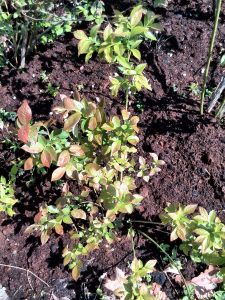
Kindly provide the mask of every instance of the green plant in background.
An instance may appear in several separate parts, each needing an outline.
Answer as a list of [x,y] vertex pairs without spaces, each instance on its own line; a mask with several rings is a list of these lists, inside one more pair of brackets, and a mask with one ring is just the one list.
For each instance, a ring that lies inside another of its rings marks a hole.
[[3,129],[6,121],[7,122],[10,121],[15,122],[17,114],[14,112],[10,112],[6,111],[2,108],[0,108],[0,129],[4,130]]
[[[75,8],[74,6],[70,7],[66,7],[63,3],[61,5],[49,0],[47,1],[23,0],[14,0],[9,2],[5,1],[1,1],[0,8],[0,38],[1,42],[0,55],[0,59],[1,67],[8,63],[24,68],[26,63],[26,57],[34,50],[38,43],[44,43],[51,42],[61,35],[72,30],[72,24],[77,20]],[[11,60],[10,56],[13,56],[13,60]]]
[[14,194],[14,190],[11,182],[7,182],[6,178],[2,176],[0,178],[0,212],[5,212],[7,215],[12,216],[16,213],[13,210],[13,206],[19,201],[15,198]]
[[[37,230],[41,232],[42,243],[47,242],[52,231],[62,235],[66,229],[64,225],[71,228],[71,238],[76,240],[72,249],[66,248],[63,255],[65,265],[69,265],[74,279],[78,280],[81,263],[80,256],[85,255],[99,246],[103,240],[110,242],[116,237],[116,230],[121,219],[120,214],[130,214],[143,200],[142,196],[134,192],[136,188],[135,180],[138,167],[132,158],[132,154],[137,152],[137,145],[139,141],[137,124],[140,119],[136,116],[131,116],[127,110],[121,110],[121,117],[115,115],[108,118],[106,114],[104,101],[100,101],[98,105],[83,98],[75,90],[75,100],[61,94],[62,105],[54,108],[54,112],[60,115],[63,121],[63,129],[51,129],[52,120],[32,123],[32,112],[27,102],[23,102],[17,113],[18,139],[25,144],[21,148],[31,155],[24,161],[24,170],[31,170],[35,167],[39,169],[53,169],[51,180],[56,181],[67,178],[77,181],[80,189],[80,195],[76,197],[67,191],[54,205],[43,207],[28,231]],[[144,167],[155,174],[159,171],[158,164],[163,165],[155,154],[149,167],[146,163]],[[88,195],[91,194],[91,201]]]
[[109,23],[105,28],[103,32],[100,31],[100,25],[95,25],[90,31],[90,36],[87,36],[85,32],[81,30],[77,30],[74,34],[76,38],[80,40],[78,45],[79,55],[86,54],[86,61],[88,61],[92,56],[95,51],[109,63],[117,61],[117,57],[126,57],[130,62],[131,55],[139,60],[141,59],[141,54],[138,48],[145,39],[156,40],[156,38],[152,31],[161,30],[160,24],[155,22],[157,15],[144,9],[141,5],[135,6],[128,17],[117,11],[116,12],[112,23]]
[[82,0],[78,1],[76,8],[76,14],[78,18],[79,19],[83,17],[85,21],[91,22],[95,22],[96,24],[100,24],[104,21],[105,17],[104,13],[105,11],[104,3],[105,2],[101,1]]

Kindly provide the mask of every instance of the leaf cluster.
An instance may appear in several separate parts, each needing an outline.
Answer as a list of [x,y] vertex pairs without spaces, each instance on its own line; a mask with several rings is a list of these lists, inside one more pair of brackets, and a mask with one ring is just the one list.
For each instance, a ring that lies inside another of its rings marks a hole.
[[126,110],[121,110],[121,116],[116,116],[107,117],[105,110],[105,104],[103,100],[97,104],[81,97],[79,93],[75,91],[75,99],[61,95],[62,105],[55,107],[53,111],[60,116],[63,123],[62,128],[55,128],[55,123],[53,119],[43,122],[32,122],[32,110],[26,100],[17,111],[18,138],[23,144],[21,148],[30,155],[24,162],[24,169],[28,171],[34,168],[50,170],[52,182],[65,178],[77,181],[80,191],[80,195],[76,197],[68,192],[68,187],[61,198],[56,201],[55,205],[43,207],[35,218],[35,223],[28,228],[29,233],[35,230],[40,231],[42,243],[47,242],[52,231],[61,235],[70,228],[71,239],[75,239],[75,243],[72,249],[67,248],[63,255],[72,272],[74,279],[78,279],[81,262],[79,256],[87,254],[98,247],[103,240],[111,242],[116,235],[116,228],[122,214],[131,214],[144,198],[135,192],[136,187],[135,182],[137,172],[139,177],[151,176],[159,171],[158,165],[163,164],[156,155],[151,154],[153,159],[151,165],[140,165],[132,159],[132,155],[137,152],[138,136],[138,116],[133,116]]
[[11,182],[7,182],[6,178],[2,176],[0,178],[0,212],[5,212],[7,215],[12,216],[16,213],[13,210],[13,206],[19,201],[15,198],[14,191],[14,190]]
[[171,241],[175,241],[179,237],[182,241],[181,248],[186,255],[191,255],[192,259],[197,262],[202,262],[215,265],[225,265],[225,254],[224,250],[225,242],[225,226],[217,216],[215,211],[213,210],[208,213],[205,208],[199,207],[199,213],[196,213],[197,205],[192,205],[184,206],[180,204],[171,204],[165,209],[165,213],[161,214],[160,218],[164,224],[169,224],[172,226]]
[[155,300],[159,298],[155,297],[152,292],[153,288],[151,284],[149,284],[150,280],[149,279],[150,274],[154,271],[154,267],[158,261],[154,260],[148,260],[145,264],[140,260],[135,257],[132,262],[130,268],[131,273],[129,275],[125,275],[120,269],[117,269],[117,276],[114,281],[110,280],[106,281],[105,287],[113,292],[113,293],[118,299],[125,300]]

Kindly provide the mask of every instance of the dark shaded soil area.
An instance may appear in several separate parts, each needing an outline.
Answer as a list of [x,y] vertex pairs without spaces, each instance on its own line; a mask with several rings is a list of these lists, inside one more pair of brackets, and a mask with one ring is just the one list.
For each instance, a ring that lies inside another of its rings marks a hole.
[[[225,184],[225,169],[224,165],[225,149],[225,133],[223,124],[219,124],[210,116],[200,117],[197,99],[187,90],[191,82],[202,83],[202,72],[206,59],[212,25],[213,14],[212,1],[179,1],[169,1],[167,9],[158,9],[164,30],[156,44],[145,43],[142,47],[142,59],[148,63],[146,74],[152,86],[152,92],[142,93],[137,97],[143,108],[142,112],[138,111],[136,102],[131,103],[132,113],[140,115],[141,140],[139,154],[149,159],[149,152],[156,152],[166,163],[161,173],[151,179],[149,183],[139,182],[139,188],[145,199],[135,218],[152,220],[163,210],[167,202],[196,203],[210,210],[215,209],[223,219]],[[47,177],[43,176],[34,186],[26,189],[25,185],[17,187],[17,196],[23,204],[18,206],[18,214],[12,222],[1,215],[0,240],[0,263],[15,265],[31,270],[51,286],[47,287],[38,280],[22,271],[0,266],[0,283],[6,287],[13,299],[51,299],[51,292],[59,297],[67,296],[71,299],[93,299],[85,297],[90,289],[97,286],[99,277],[107,271],[113,272],[112,267],[118,266],[124,269],[132,257],[132,247],[129,239],[122,237],[111,246],[104,245],[86,261],[82,279],[76,284],[72,282],[70,274],[62,267],[61,249],[67,244],[67,238],[52,237],[46,245],[41,246],[38,238],[23,234],[26,227],[33,222],[33,217],[42,203],[54,201],[57,195],[57,190],[53,193]],[[46,71],[52,84],[59,87],[59,92],[69,96],[75,85],[89,100],[103,97],[107,100],[108,113],[113,115],[124,103],[122,94],[117,100],[110,97],[109,84],[109,76],[115,72],[115,67],[94,58],[86,65],[82,58],[77,57],[77,41],[69,35],[47,48],[39,49],[33,58],[28,63],[27,70],[23,72],[3,70],[0,75],[0,107],[15,112],[23,100],[28,99],[36,119],[47,118],[51,110],[60,100],[58,94],[55,99],[46,90],[46,85],[40,79],[41,72]],[[225,7],[224,5],[211,69],[209,87],[214,88],[225,71],[219,66],[220,55],[224,52],[225,28]],[[6,168],[13,159],[13,155],[4,150],[0,155],[0,171],[4,174]],[[149,258],[154,251],[149,245],[145,247],[142,239],[137,242],[140,248],[139,254]],[[189,262],[183,274],[194,274],[194,266]],[[165,284],[166,290],[171,299],[176,299],[173,288]],[[157,236],[153,230],[152,235]]]

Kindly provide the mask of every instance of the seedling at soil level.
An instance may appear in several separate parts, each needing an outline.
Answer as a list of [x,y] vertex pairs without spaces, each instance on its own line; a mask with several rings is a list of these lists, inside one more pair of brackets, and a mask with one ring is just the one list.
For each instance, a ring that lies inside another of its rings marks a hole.
[[[116,276],[115,280],[108,279],[104,285],[106,289],[110,290],[118,299],[123,300],[143,300],[147,299],[152,300],[161,299],[157,297],[161,296],[159,295],[154,295],[153,286],[149,282],[149,275],[154,271],[154,267],[158,261],[154,260],[148,260],[145,264],[140,260],[135,257],[134,258],[130,266],[131,274],[126,275],[123,271],[117,268],[116,271]],[[160,290],[159,293],[160,294]]]
[[25,161],[24,170],[30,170],[36,167],[40,169],[53,169],[51,180],[55,182],[66,177],[77,181],[80,188],[80,195],[76,197],[70,193],[68,185],[64,186],[62,197],[58,199],[54,205],[42,207],[40,211],[35,218],[35,224],[31,225],[27,231],[37,230],[41,232],[42,243],[46,243],[52,230],[61,235],[65,233],[65,225],[70,228],[71,239],[75,239],[75,245],[70,249],[66,247],[63,253],[64,265],[68,265],[72,272],[73,279],[77,280],[80,275],[79,270],[82,264],[80,257],[99,247],[100,243],[105,240],[111,243],[116,237],[121,214],[131,214],[144,198],[140,195],[133,192],[136,188],[135,181],[137,175],[146,179],[160,171],[159,166],[163,164],[156,154],[151,154],[152,162],[150,166],[142,163],[140,171],[138,171],[138,165],[132,158],[132,154],[137,152],[136,147],[139,141],[137,124],[140,119],[136,116],[131,116],[127,110],[121,110],[121,116],[107,117],[104,108],[105,104],[102,100],[98,105],[85,99],[81,99],[80,94],[75,90],[75,100],[61,94],[62,106],[54,107],[54,112],[62,116],[63,124],[63,129],[51,129],[54,120],[32,123],[32,112],[26,100],[17,111],[18,139],[25,144],[21,148],[31,155]]
[[208,213],[203,207],[199,207],[199,213],[196,213],[197,205],[192,205],[184,206],[180,204],[171,204],[164,210],[167,211],[160,216],[163,223],[171,225],[172,229],[171,238],[171,242],[179,238],[182,242],[180,248],[186,255],[190,255],[193,261],[200,262],[210,265],[216,265],[220,266],[220,273],[225,279],[225,253],[224,249],[225,245],[225,226],[217,216],[215,211],[213,210]]
[[139,64],[138,66],[134,67],[133,63],[130,63],[129,61],[122,57],[118,57],[117,60],[120,65],[118,68],[122,76],[118,75],[114,76],[116,77],[110,77],[111,85],[110,90],[111,88],[112,95],[116,97],[121,89],[125,94],[126,102],[126,110],[128,109],[129,95],[134,94],[135,94],[143,89],[146,89],[151,90],[151,87],[147,79],[144,75],[143,72],[146,66],[146,64]]

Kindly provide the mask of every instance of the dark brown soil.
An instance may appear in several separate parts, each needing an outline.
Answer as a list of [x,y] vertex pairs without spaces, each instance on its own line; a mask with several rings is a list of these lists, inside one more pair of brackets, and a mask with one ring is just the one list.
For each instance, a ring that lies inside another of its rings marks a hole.
[[[198,100],[187,91],[191,82],[202,83],[202,70],[205,64],[213,17],[212,1],[170,1],[167,9],[158,9],[164,29],[156,45],[145,43],[142,47],[143,59],[149,64],[146,73],[154,91],[140,94],[137,101],[142,101],[143,112],[138,112],[136,103],[132,102],[132,111],[140,115],[141,140],[139,154],[149,159],[149,152],[156,152],[166,163],[166,167],[148,183],[139,182],[139,188],[145,199],[135,218],[153,220],[164,208],[167,202],[197,203],[208,209],[215,209],[223,219],[225,184],[225,169],[224,165],[225,143],[224,126],[215,121],[212,116],[199,116]],[[52,236],[47,245],[41,246],[38,238],[24,234],[25,228],[33,222],[33,217],[42,203],[55,201],[58,192],[56,188],[53,192],[48,176],[44,176],[30,187],[26,187],[25,183],[27,179],[25,175],[24,182],[17,183],[17,195],[21,202],[18,206],[18,214],[13,220],[5,219],[1,214],[0,241],[0,263],[15,265],[32,271],[51,286],[47,287],[38,280],[22,271],[0,266],[0,283],[6,287],[12,299],[50,299],[51,292],[59,297],[66,296],[70,299],[93,299],[86,298],[88,290],[92,291],[99,285],[98,278],[106,271],[113,272],[113,267],[118,266],[124,268],[132,258],[132,248],[129,240],[124,235],[111,246],[103,245],[101,249],[93,253],[86,262],[82,278],[76,285],[71,279],[71,275],[62,267],[61,251],[68,239]],[[83,58],[77,58],[76,40],[69,35],[46,48],[39,48],[34,57],[30,58],[27,68],[24,72],[5,69],[0,73],[0,107],[10,111],[16,111],[22,100],[28,99],[36,119],[47,118],[53,106],[60,102],[59,95],[55,98],[49,95],[40,79],[40,72],[46,71],[52,84],[59,87],[59,92],[69,95],[74,85],[80,87],[82,94],[91,99],[106,98],[109,115],[115,113],[123,103],[123,95],[118,99],[112,99],[109,90],[109,76],[115,71],[114,67],[93,58],[88,64],[84,64]],[[220,81],[223,71],[219,64],[220,55],[224,50],[225,31],[224,22],[225,5],[224,5],[211,69],[209,85],[211,89]],[[4,175],[15,154],[2,150],[0,172]],[[137,243],[140,249],[138,254],[149,259],[154,252],[153,246],[145,245],[141,238]],[[170,299],[178,299],[171,285],[166,283],[164,287]],[[189,262],[184,274],[195,274],[196,268]],[[167,237],[159,237],[154,230],[151,235],[160,241],[168,241]]]

